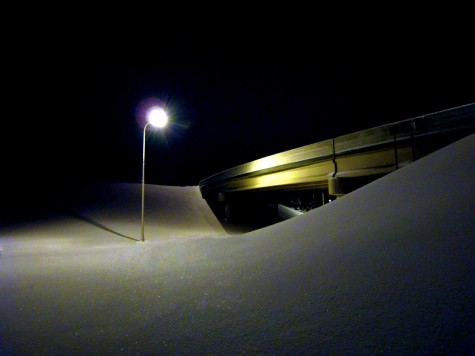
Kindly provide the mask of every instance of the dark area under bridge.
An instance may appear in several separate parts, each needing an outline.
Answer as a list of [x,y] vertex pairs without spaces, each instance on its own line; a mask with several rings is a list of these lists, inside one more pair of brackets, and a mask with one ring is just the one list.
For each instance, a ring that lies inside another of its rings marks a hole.
[[474,132],[475,126],[475,103],[461,106],[388,124],[341,136],[272,155],[240,165],[216,174],[199,182],[201,193],[218,216],[227,220],[265,220],[272,223],[277,218],[279,203],[303,210],[316,207],[352,191],[364,185]]

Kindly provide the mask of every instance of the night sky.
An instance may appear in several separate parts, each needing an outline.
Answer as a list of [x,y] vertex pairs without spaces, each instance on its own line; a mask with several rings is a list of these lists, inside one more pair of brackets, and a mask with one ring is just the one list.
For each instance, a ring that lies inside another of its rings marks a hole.
[[126,45],[105,56],[98,43],[92,47],[67,44],[65,51],[56,43],[41,45],[26,52],[36,56],[23,56],[20,61],[5,68],[10,77],[8,106],[13,110],[2,122],[3,189],[12,196],[12,188],[41,190],[43,186],[68,185],[84,182],[141,182],[143,118],[137,117],[139,104],[146,99],[159,100],[165,104],[171,116],[171,123],[162,133],[147,129],[146,179],[148,183],[170,185],[197,185],[200,180],[233,166],[272,154],[358,130],[474,102],[473,67],[466,42],[455,43],[449,38],[442,44],[419,37],[408,46],[394,36],[391,40],[364,42],[354,36],[343,42],[338,38],[325,40],[308,30],[304,33],[265,33],[243,38],[237,35],[204,41],[203,37],[189,33],[168,37],[161,50],[139,51]]

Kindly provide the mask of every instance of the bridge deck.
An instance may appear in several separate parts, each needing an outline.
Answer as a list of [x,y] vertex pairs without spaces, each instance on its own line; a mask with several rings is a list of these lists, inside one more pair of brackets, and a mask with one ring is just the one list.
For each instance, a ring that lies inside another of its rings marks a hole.
[[386,174],[443,146],[445,141],[455,137],[472,133],[475,127],[475,103],[368,129],[282,152],[240,165],[214,175],[201,181],[199,185],[203,197],[207,198],[216,194],[245,191],[295,189],[327,189],[329,178],[351,178],[365,176],[376,176]]

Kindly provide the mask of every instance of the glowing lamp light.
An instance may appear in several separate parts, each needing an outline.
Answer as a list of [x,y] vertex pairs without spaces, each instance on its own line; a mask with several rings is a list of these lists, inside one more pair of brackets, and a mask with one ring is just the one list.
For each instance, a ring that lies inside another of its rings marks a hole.
[[147,115],[147,119],[149,123],[153,126],[158,128],[162,128],[165,127],[168,121],[168,116],[164,109],[163,109],[159,107],[154,107],[149,110],[149,111]]

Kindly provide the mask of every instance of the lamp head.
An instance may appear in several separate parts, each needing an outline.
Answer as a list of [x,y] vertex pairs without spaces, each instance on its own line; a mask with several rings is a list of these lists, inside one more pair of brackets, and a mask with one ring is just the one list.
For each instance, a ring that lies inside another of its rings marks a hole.
[[162,128],[165,127],[168,121],[168,116],[164,109],[156,106],[153,107],[148,110],[147,115],[147,119],[149,123],[153,126],[158,128]]

